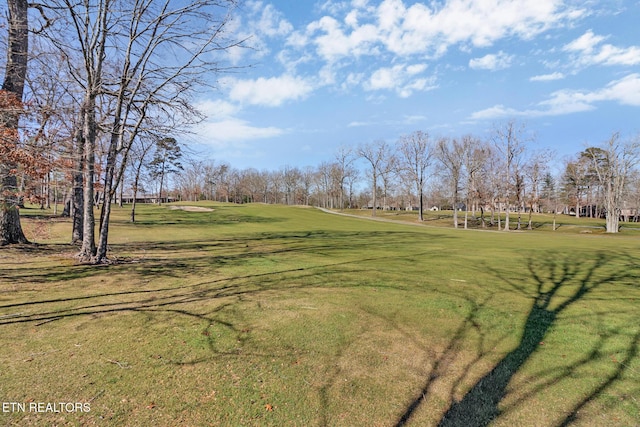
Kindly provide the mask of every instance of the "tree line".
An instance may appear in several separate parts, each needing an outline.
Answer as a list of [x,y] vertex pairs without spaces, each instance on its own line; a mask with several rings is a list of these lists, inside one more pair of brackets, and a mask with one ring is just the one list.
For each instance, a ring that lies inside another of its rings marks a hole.
[[[225,162],[186,159],[173,171],[171,198],[175,200],[213,200],[238,203],[304,204],[336,209],[351,208],[369,208],[373,217],[380,210],[416,210],[420,221],[424,220],[424,209],[453,209],[453,225],[468,227],[471,220],[481,227],[495,227],[500,230],[531,229],[533,213],[547,213],[606,218],[606,232],[618,232],[620,219],[639,221],[640,193],[640,175],[637,167],[640,156],[640,142],[637,137],[624,140],[616,132],[599,146],[589,147],[564,161],[560,174],[551,167],[556,155],[550,150],[535,150],[534,138],[522,123],[509,121],[496,126],[489,138],[483,139],[469,135],[457,138],[434,138],[424,131],[415,131],[392,142],[380,140],[338,149],[331,161],[324,161],[315,166],[300,167],[284,166],[276,170],[237,169]],[[148,189],[154,194],[158,173],[151,167],[146,180]]]

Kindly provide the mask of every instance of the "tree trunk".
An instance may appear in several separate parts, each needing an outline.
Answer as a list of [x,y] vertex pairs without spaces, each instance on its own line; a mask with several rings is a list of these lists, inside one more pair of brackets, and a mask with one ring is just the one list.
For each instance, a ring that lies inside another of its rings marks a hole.
[[619,222],[620,210],[618,207],[617,199],[614,192],[615,191],[614,184],[610,182],[606,184],[605,202],[606,204],[606,233],[618,233],[619,229]]
[[96,253],[95,238],[95,221],[93,201],[94,201],[94,183],[95,161],[95,143],[97,126],[95,120],[96,102],[95,95],[88,94],[83,104],[84,142],[85,161],[83,171],[83,196],[84,200],[83,219],[83,235],[82,246],[78,257],[83,261],[90,261]]
[[516,230],[521,230],[522,226],[522,209],[520,203],[518,203],[517,218],[517,223]]
[[373,205],[372,216],[375,217],[377,212],[376,213],[377,207],[377,176],[374,172],[373,177],[373,198]]
[[619,219],[618,215],[614,212],[613,214],[607,214],[606,221],[606,232],[609,233],[617,233],[619,230]]
[[508,200],[507,200],[505,212],[504,231],[508,231],[510,230],[510,226],[509,222],[510,218],[510,204]]
[[72,175],[73,187],[71,202],[72,206],[72,243],[81,243],[83,240],[83,222],[84,205],[83,182],[84,156],[84,140],[82,134],[82,129],[80,126],[76,133],[75,144],[76,144],[73,171]]
[[[458,229],[458,212],[457,208],[458,200],[458,194],[457,187],[454,191],[453,202],[453,218],[454,228]],[[457,186],[457,181],[455,181],[456,183],[456,188]]]
[[133,223],[135,223],[135,213],[136,205],[137,189],[134,189],[133,192],[132,208],[131,209],[130,221]]
[[495,223],[495,201],[493,201],[491,205],[491,214],[489,222],[490,226],[493,226]]
[[119,207],[123,208],[123,204],[124,186],[124,180],[123,178],[120,182],[119,187],[119,198],[118,203]]
[[135,221],[135,216],[136,202],[138,191],[139,182],[143,163],[144,153],[142,157],[136,167],[136,169],[133,186],[132,190],[133,194],[132,207],[131,211],[131,215],[130,219],[133,224]]
[[[160,183],[158,197],[157,204],[160,205],[162,204],[162,194],[163,190],[164,174],[164,164],[160,175]],[[228,196],[227,198],[227,203],[228,201]]]
[[[8,52],[5,73],[5,78],[2,89],[14,95],[17,101],[21,101],[23,93],[27,67],[28,43],[28,2],[24,0],[8,0],[9,31],[8,38]],[[21,226],[19,214],[20,197],[17,193],[17,178],[14,172],[17,166],[12,162],[1,161],[0,166],[0,246],[8,244],[28,243]],[[18,113],[6,112],[4,120],[6,128],[18,131]],[[16,140],[10,148],[14,148],[18,137],[16,131]]]
[[117,188],[117,181],[114,186],[114,180],[117,152],[116,153],[117,145],[118,133],[112,132],[110,147],[107,158],[104,187],[104,201],[102,205],[99,238],[97,250],[94,262],[101,263],[105,261],[107,257],[107,251],[108,235],[112,200]]

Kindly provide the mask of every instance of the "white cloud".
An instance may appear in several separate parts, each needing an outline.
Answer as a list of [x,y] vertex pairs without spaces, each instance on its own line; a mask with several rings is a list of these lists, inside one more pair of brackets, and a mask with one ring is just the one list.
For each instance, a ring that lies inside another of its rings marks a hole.
[[563,49],[566,51],[574,51],[588,53],[592,52],[595,46],[606,39],[602,36],[596,36],[593,31],[589,30],[579,38],[565,45]]
[[596,107],[592,105],[593,100],[589,100],[590,95],[578,91],[564,90],[554,92],[548,100],[543,101],[538,104],[539,108],[538,109],[524,112],[525,115],[536,116],[556,116],[593,110]]
[[[370,24],[357,26],[348,34],[346,34],[340,22],[332,17],[328,16],[324,16],[318,21],[313,22],[307,26],[307,33],[306,37],[302,38],[298,35],[290,42],[299,45],[303,42],[307,43],[312,42],[316,47],[317,53],[324,59],[331,62],[347,56],[358,56],[375,53],[377,50],[373,48],[373,44],[378,40],[379,36],[376,27]],[[321,35],[315,35],[318,31]]]
[[426,120],[427,118],[426,116],[422,115],[406,115],[404,118],[403,123],[406,124],[412,124],[421,122]]
[[344,22],[349,26],[355,28],[358,26],[358,11],[356,10],[351,10],[346,16]]
[[640,106],[640,74],[635,73],[627,76],[619,80],[611,82],[602,90],[597,92],[592,95],[592,102],[599,101],[615,101],[625,105],[636,106]]
[[553,72],[555,73],[540,75],[534,76],[529,79],[531,81],[542,81],[540,82],[549,81],[560,80],[565,78],[564,74],[560,72]]
[[341,85],[342,90],[347,90],[355,86],[357,86],[361,84],[365,79],[365,74],[363,73],[353,73],[353,72],[348,74],[348,75]]
[[230,99],[234,101],[249,105],[259,105],[273,107],[279,106],[288,101],[306,98],[313,90],[313,84],[309,81],[301,77],[289,75],[284,75],[279,77],[265,78],[261,77],[256,79],[241,80],[237,79],[229,80],[232,86],[229,93]]
[[249,140],[275,137],[285,133],[288,131],[275,127],[260,127],[252,126],[249,122],[235,117],[240,111],[240,107],[236,104],[231,103],[223,100],[202,100],[196,104],[196,108],[205,115],[205,120],[194,128],[197,140],[202,143],[215,146],[219,148],[227,147],[232,143]]
[[470,118],[474,120],[483,120],[510,117],[533,117],[554,116],[594,110],[599,102],[616,102],[620,104],[632,106],[640,106],[640,74],[632,73],[621,79],[613,81],[602,88],[594,91],[562,90],[552,93],[549,99],[539,103],[536,108],[525,110],[518,110],[498,105],[473,113]]
[[[231,92],[232,99],[247,104],[278,106],[289,100],[304,99],[313,89],[328,85],[339,85],[343,88],[354,86],[355,76],[362,72],[361,66],[371,59],[388,64],[372,73],[369,79],[358,79],[365,90],[391,90],[401,97],[407,97],[416,92],[433,89],[436,77],[425,78],[423,74],[427,66],[423,63],[406,65],[417,58],[422,62],[442,56],[453,46],[469,51],[474,47],[488,47],[507,36],[529,39],[551,28],[561,27],[583,16],[585,12],[559,0],[507,0],[500,2],[484,2],[465,0],[449,0],[445,2],[417,2],[402,0],[382,0],[376,3],[365,0],[324,0],[316,4],[316,11],[322,14],[320,18],[295,30],[272,5],[259,1],[251,1],[249,16],[255,23],[259,44],[268,37],[281,37],[285,42],[285,48],[274,55],[286,70],[283,77],[239,82]],[[511,67],[514,57],[502,51],[469,61],[469,66],[476,69],[497,70]],[[302,69],[314,69],[313,85],[309,80],[296,77]],[[266,56],[271,46],[264,44],[261,54]]]
[[253,28],[260,33],[269,37],[274,37],[278,36],[282,37],[288,35],[293,29],[292,24],[287,21],[282,14],[270,4],[264,5],[262,1],[253,2],[251,7],[255,10],[257,17],[253,22]]
[[399,56],[418,55],[429,57],[438,57],[445,53],[450,46],[457,45],[463,49],[470,45],[477,47],[490,47],[497,41],[506,37],[516,37],[530,39],[551,28],[560,27],[585,15],[583,10],[571,7],[558,0],[524,0],[495,2],[460,0],[452,0],[440,4],[436,2],[416,2],[408,7],[403,0],[384,0],[376,6],[368,6],[367,1],[340,2],[330,1],[323,4],[321,10],[328,14],[308,25],[304,33],[293,33],[288,43],[302,48],[314,45],[318,54],[325,60],[334,61],[342,58],[379,53],[373,46]]
[[522,114],[516,110],[511,108],[506,108],[503,104],[499,104],[492,107],[482,110],[473,113],[470,117],[471,120],[487,120],[499,118],[510,117],[514,117]]
[[369,91],[382,90],[395,90],[400,97],[405,98],[410,96],[416,91],[425,91],[435,88],[436,78],[433,76],[426,78],[414,78],[428,67],[424,64],[416,64],[410,65],[400,64],[392,67],[383,67],[373,72],[371,76],[364,84],[364,88]]
[[238,113],[240,109],[238,105],[222,100],[203,100],[195,104],[197,110],[204,114],[206,119],[215,118],[225,117],[229,117],[234,115]]
[[251,125],[246,121],[235,118],[228,118],[218,121],[208,121],[199,126],[196,132],[201,142],[207,144],[222,146],[235,141],[244,141],[256,139],[272,138],[283,134],[287,131],[276,127],[255,127]]
[[309,38],[306,34],[299,31],[293,31],[286,40],[286,44],[295,48],[304,48],[309,42]]
[[628,66],[640,64],[640,47],[634,46],[627,48],[619,48],[608,44],[603,46],[602,47],[598,54],[593,57],[593,61],[596,63],[601,63],[607,65],[623,65]]
[[370,122],[354,121],[353,121],[348,124],[347,127],[361,127],[368,126],[374,123]]
[[347,3],[343,1],[327,0],[322,4],[318,6],[320,11],[329,13],[334,15],[339,13],[349,7]]
[[469,67],[473,69],[483,69],[493,71],[504,69],[510,67],[512,61],[514,57],[501,51],[496,54],[488,54],[483,57],[479,58],[474,58],[469,61]]
[[574,59],[575,64],[579,66],[606,65],[611,66],[616,65],[631,66],[640,64],[640,46],[632,46],[624,48],[618,47],[611,44],[601,44],[608,37],[595,35],[593,31],[589,30],[579,38],[569,43],[563,47],[564,51],[573,53],[577,56]]
[[390,68],[381,68],[375,71],[371,76],[369,80],[368,85],[369,90],[390,89],[395,88],[399,81],[404,70],[404,65],[397,65]]
[[548,108],[546,110],[542,110],[540,114],[549,115],[557,115],[590,110],[595,108],[594,104],[601,102],[616,102],[620,104],[632,106],[640,106],[640,74],[635,73],[618,80],[612,81],[603,88],[593,91],[562,90],[552,93],[551,98],[540,103],[540,106]]
[[247,40],[247,44],[251,49],[236,47],[226,50],[229,57],[233,64],[241,63],[246,55],[252,55],[256,57],[264,57],[270,53],[269,42],[270,39],[287,37],[293,30],[293,25],[285,19],[283,14],[279,11],[271,4],[266,4],[262,1],[248,1],[245,9],[247,13],[232,20],[230,25],[227,29],[228,33],[233,33],[238,40]]
[[424,64],[415,64],[413,65],[408,65],[406,69],[408,74],[411,75],[419,74],[426,70],[428,65]]
[[[403,11],[401,23],[390,32],[387,39],[389,50],[399,53],[432,53],[435,57],[443,54],[449,46],[470,44],[476,47],[488,47],[502,38],[512,36],[529,39],[550,28],[563,25],[567,21],[575,19],[583,14],[555,0],[527,0],[503,2],[489,2],[452,0],[439,7],[432,3],[432,8],[422,3],[417,3],[404,10],[398,6],[396,10]],[[386,0],[383,4],[388,2],[404,4],[398,0]]]
[[380,29],[390,31],[398,27],[404,19],[407,12],[407,10],[402,0],[384,0],[379,6],[377,11],[379,27]]
[[430,90],[435,88],[435,81],[432,77],[432,79],[421,78],[413,81],[400,88],[398,92],[398,95],[403,98],[407,98],[411,96],[415,91],[423,91]]

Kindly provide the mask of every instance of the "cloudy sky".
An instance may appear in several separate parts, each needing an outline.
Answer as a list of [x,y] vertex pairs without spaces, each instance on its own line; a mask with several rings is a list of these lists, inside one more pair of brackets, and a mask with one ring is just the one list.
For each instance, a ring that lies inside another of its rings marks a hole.
[[393,142],[403,135],[420,129],[435,137],[471,134],[488,139],[494,127],[515,118],[536,134],[536,147],[552,147],[558,152],[557,158],[580,151],[586,144],[598,144],[617,130],[629,138],[640,131],[640,0],[454,0],[420,1],[398,0],[319,0],[247,0],[236,14],[232,27],[238,37],[248,38],[252,49],[235,49],[228,53],[230,63],[252,67],[220,77],[219,91],[203,94],[198,101],[207,118],[192,141],[204,157],[227,162],[238,168],[276,169],[285,165],[304,166],[332,160],[338,147],[382,140]]

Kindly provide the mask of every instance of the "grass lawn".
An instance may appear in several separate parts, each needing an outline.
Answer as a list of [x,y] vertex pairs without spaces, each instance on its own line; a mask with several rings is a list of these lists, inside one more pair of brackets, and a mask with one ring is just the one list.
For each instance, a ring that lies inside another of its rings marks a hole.
[[[207,426],[564,426],[639,426],[640,420],[640,235],[633,231],[617,235],[539,232],[503,233],[428,227],[337,216],[310,208],[260,205],[199,204],[214,210],[193,212],[139,204],[136,224],[128,223],[128,207],[114,209],[109,256],[117,262],[108,266],[77,265],[73,257],[69,221],[31,216],[22,221],[32,245],[0,248],[0,425]],[[68,405],[46,408],[47,403],[79,403],[82,411],[67,412]]]

